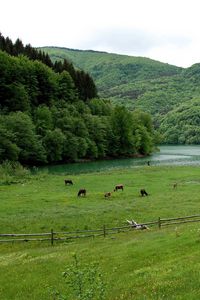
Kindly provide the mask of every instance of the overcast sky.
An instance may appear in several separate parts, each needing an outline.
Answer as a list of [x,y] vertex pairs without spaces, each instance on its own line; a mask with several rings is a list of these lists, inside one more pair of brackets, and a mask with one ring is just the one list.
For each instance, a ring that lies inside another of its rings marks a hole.
[[55,46],[79,49],[89,49],[136,56],[143,56],[178,66],[187,67],[195,63],[200,63],[200,0],[1,0],[0,5],[0,31],[3,35],[11,38],[13,42],[19,37],[25,45],[29,43],[34,47],[43,46]]

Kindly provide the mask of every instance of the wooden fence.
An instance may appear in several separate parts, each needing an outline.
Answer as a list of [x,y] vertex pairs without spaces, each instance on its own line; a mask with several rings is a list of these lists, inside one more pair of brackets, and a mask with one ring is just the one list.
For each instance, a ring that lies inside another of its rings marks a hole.
[[[114,234],[122,232],[125,232],[137,229],[131,225],[128,225],[119,227],[107,228],[104,224],[101,229],[91,230],[80,230],[68,232],[59,232],[51,230],[50,232],[46,233],[40,233],[22,234],[24,233],[16,234],[0,234],[0,243],[18,242],[41,241],[50,241],[51,245],[53,245],[55,241],[68,241],[74,239],[90,237],[97,237],[101,236],[105,237],[110,234]],[[145,225],[148,226],[156,225],[160,229],[164,226],[176,225],[181,224],[187,223],[200,222],[200,215],[193,215],[191,216],[182,217],[176,218],[168,218],[162,219],[159,217],[157,221],[148,222],[144,223],[136,224],[139,226]]]

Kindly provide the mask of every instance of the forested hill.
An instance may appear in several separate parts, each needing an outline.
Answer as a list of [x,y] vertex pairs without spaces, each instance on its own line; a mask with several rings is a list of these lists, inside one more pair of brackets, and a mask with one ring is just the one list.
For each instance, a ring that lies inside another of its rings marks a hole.
[[76,67],[83,68],[90,73],[94,79],[101,97],[109,99],[114,103],[121,104],[131,110],[139,108],[146,112],[150,113],[153,117],[155,127],[162,133],[162,141],[165,143],[179,144],[190,143],[200,144],[199,132],[200,118],[200,108],[200,64],[195,64],[188,68],[182,68],[171,65],[146,58],[114,54],[103,52],[75,50],[71,49],[52,47],[45,47],[41,49],[50,55],[52,61],[65,58],[73,62]]
[[92,159],[114,157],[123,157],[143,155],[148,155],[154,150],[155,136],[150,115],[140,111],[129,112],[125,107],[113,107],[110,102],[99,98],[96,92],[96,87],[91,76],[85,71],[74,68],[73,64],[65,60],[52,63],[48,55],[43,52],[33,49],[30,45],[24,46],[20,39],[14,43],[8,38],[4,38],[0,33],[0,158],[0,162],[7,160],[17,161],[23,164],[32,165],[74,161],[78,159]]
[[165,76],[171,76],[179,74],[182,70],[182,68],[152,60],[148,58],[140,57],[136,57],[124,55],[115,54],[111,53],[86,50],[77,50],[65,48],[53,47],[44,47],[40,49],[47,53],[53,61],[66,59],[70,61],[78,68],[83,69],[91,74],[94,79],[99,91],[101,95],[106,96],[109,89],[125,84],[129,84],[136,81],[146,80],[158,78]]

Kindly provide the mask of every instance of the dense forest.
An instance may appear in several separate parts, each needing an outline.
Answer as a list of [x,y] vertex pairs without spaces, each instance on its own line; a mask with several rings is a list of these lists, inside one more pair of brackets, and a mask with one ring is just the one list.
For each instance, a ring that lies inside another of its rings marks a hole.
[[198,104],[200,101],[200,64],[198,63],[188,68],[182,68],[142,57],[136,57],[103,52],[75,50],[65,48],[47,47],[42,49],[51,57],[52,61],[67,59],[75,64],[76,67],[82,67],[92,75],[96,84],[101,98],[108,99],[114,104],[126,106],[125,107],[130,110],[140,109],[151,114],[154,126],[162,135],[162,143],[173,144],[200,144],[198,125],[200,125],[200,118],[197,117],[198,113]]
[[156,138],[150,115],[140,110],[130,112],[123,106],[112,106],[109,100],[99,99],[96,87],[92,78],[88,73],[74,67],[72,63],[66,60],[51,62],[49,56],[40,50],[36,50],[29,45],[24,46],[19,39],[14,43],[0,34],[0,161],[8,160],[17,161],[26,165],[34,165],[73,161],[80,159],[93,159],[109,157],[117,157],[139,155],[148,155],[153,151]]

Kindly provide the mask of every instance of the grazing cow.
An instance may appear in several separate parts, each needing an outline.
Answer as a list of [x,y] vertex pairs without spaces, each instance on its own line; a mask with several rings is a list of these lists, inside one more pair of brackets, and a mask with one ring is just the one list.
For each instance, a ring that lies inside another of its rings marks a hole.
[[123,188],[124,188],[122,184],[118,184],[120,185],[116,185],[114,191],[117,191],[121,189],[123,192]]
[[142,224],[137,224],[134,220],[128,221],[130,220],[127,220],[128,224],[132,226],[130,227],[133,227],[135,229],[139,229],[143,230],[144,229],[148,229],[149,231],[149,229],[146,225]]
[[86,196],[86,189],[80,189],[77,196],[79,196],[77,197],[84,195],[82,196]]
[[144,190],[146,189],[141,189],[140,191],[142,198],[144,196],[148,196],[148,193]]
[[105,199],[107,197],[109,197],[111,196],[111,192],[106,192],[104,195]]
[[70,184],[68,185],[73,185],[73,184],[72,180],[64,180],[66,186],[67,185]]

